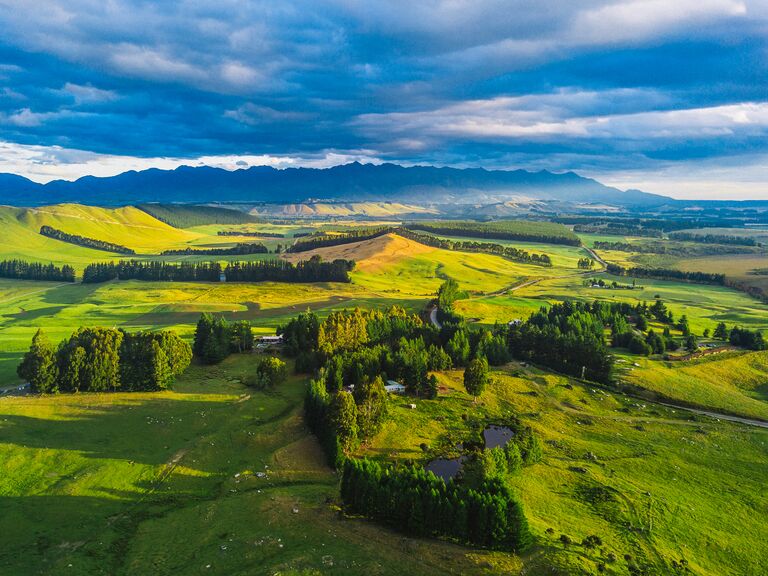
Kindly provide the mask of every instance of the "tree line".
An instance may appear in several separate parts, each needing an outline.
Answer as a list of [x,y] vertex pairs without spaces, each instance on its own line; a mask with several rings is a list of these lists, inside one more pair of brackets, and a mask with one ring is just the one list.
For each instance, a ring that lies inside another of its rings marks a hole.
[[626,268],[615,264],[609,263],[606,268],[609,274],[621,276],[628,276],[668,280],[674,280],[695,283],[719,285],[726,285],[726,278],[724,274],[717,273],[695,272],[690,272],[674,269],[652,268],[644,268],[636,267]]
[[738,245],[743,246],[761,246],[761,243],[751,237],[731,235],[707,234],[698,234],[682,232],[673,232],[669,234],[669,238],[677,240],[713,244]]
[[457,241],[440,238],[431,234],[426,234],[403,227],[393,230],[396,234],[428,246],[449,250],[495,254],[513,261],[529,264],[539,265],[548,267],[552,266],[551,258],[545,253],[537,254],[513,247],[494,243],[471,241]]
[[233,230],[228,230],[226,231],[218,231],[217,234],[219,236],[232,236],[253,237],[276,238],[283,238],[286,236],[280,233],[260,232],[241,231]]
[[[395,228],[388,226],[370,228],[358,228],[343,232],[331,234],[324,233],[308,235],[304,239],[297,241],[287,249],[287,252],[295,253],[313,250],[318,248],[327,247],[352,243],[373,239],[384,235],[393,232]],[[293,237],[299,238],[298,234]]]
[[251,282],[270,281],[294,283],[329,282],[351,282],[349,273],[354,267],[354,261],[339,259],[329,262],[324,261],[318,256],[314,256],[309,260],[295,264],[281,260],[269,260],[249,262],[230,262],[224,267],[218,262],[188,262],[174,263],[158,261],[147,261],[131,260],[89,264],[83,271],[83,283],[99,283],[117,279],[121,280],[164,281],[220,281],[223,272],[226,282]]
[[17,259],[0,261],[0,277],[15,279],[43,281],[75,282],[75,271],[73,267],[66,265],[59,267],[51,263],[47,264],[26,261]]
[[508,350],[515,358],[532,361],[563,373],[605,383],[612,381],[613,361],[606,345],[604,335],[605,325],[600,303],[565,302],[542,308],[520,324],[497,326],[494,332],[506,340]]
[[89,248],[115,253],[128,255],[135,254],[135,251],[127,247],[114,243],[67,233],[44,224],[39,231],[41,235],[69,243]]
[[423,221],[406,223],[405,227],[411,230],[420,230],[442,235],[525,241],[580,246],[582,241],[570,230],[561,224],[550,222],[514,220],[481,222],[465,221],[439,221],[431,222]]
[[38,393],[80,392],[145,391],[166,389],[189,365],[192,355],[189,345],[171,331],[131,333],[116,329],[81,327],[55,348],[41,330],[37,331],[27,352],[17,369],[18,376],[30,383],[32,391]]
[[213,248],[197,249],[189,247],[183,249],[169,250],[162,251],[161,255],[237,255],[260,254],[265,254],[269,253],[268,247],[261,243],[237,243],[235,246],[227,248]]
[[397,530],[417,536],[449,537],[465,544],[518,551],[522,551],[532,543],[532,538],[522,505],[503,482],[497,480],[486,482],[476,490],[454,482],[447,483],[418,466],[385,466],[368,459],[346,459],[342,467],[341,496],[347,510],[381,522]]
[[213,206],[187,205],[175,204],[146,203],[135,206],[153,217],[173,227],[182,228],[211,224],[243,224],[260,222],[259,218],[239,210]]

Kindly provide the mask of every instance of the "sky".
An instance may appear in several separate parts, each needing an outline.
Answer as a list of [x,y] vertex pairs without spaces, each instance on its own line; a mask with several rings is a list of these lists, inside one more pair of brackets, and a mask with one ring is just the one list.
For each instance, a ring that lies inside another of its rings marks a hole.
[[234,169],[255,165],[324,167],[352,161],[562,171],[571,170],[621,188],[636,188],[680,198],[768,199],[768,0],[536,0],[396,0],[373,2],[354,0],[287,0],[264,2],[241,0],[0,0],[0,171],[21,174],[39,182],[119,173],[125,170],[203,164]]

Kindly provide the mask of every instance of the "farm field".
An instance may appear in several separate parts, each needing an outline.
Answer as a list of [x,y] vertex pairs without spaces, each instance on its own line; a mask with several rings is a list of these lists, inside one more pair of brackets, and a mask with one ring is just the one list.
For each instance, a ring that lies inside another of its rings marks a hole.
[[[460,312],[469,318],[478,318],[480,322],[491,325],[497,321],[508,321],[513,318],[526,318],[533,305],[537,308],[543,303],[561,301],[565,298],[586,301],[598,300],[611,301],[621,301],[634,303],[651,302],[658,296],[665,302],[678,318],[684,314],[688,316],[692,329],[699,334],[706,328],[713,329],[718,322],[742,325],[751,329],[768,329],[768,306],[745,294],[729,288],[718,286],[646,279],[638,279],[636,290],[603,289],[584,286],[584,279],[590,277],[588,273],[583,279],[578,277],[547,279],[533,285],[524,287],[509,294],[496,295],[461,301],[458,306]],[[616,281],[623,284],[631,283],[631,279],[602,273],[598,276],[608,282]]]
[[[753,516],[768,508],[768,499],[755,497],[763,483],[760,470],[767,456],[768,429],[746,428],[688,414],[569,381],[565,378],[513,363],[493,373],[493,381],[476,405],[463,389],[460,371],[441,374],[438,401],[418,401],[416,410],[406,408],[411,399],[394,400],[393,417],[362,454],[379,459],[410,458],[424,463],[458,443],[477,439],[482,421],[503,421],[510,413],[518,414],[544,440],[544,460],[521,471],[514,480],[539,543],[537,551],[524,558],[525,573],[592,574],[611,552],[619,561],[605,564],[607,574],[626,574],[625,553],[650,574],[666,574],[671,560],[685,559],[696,574],[760,574],[766,544],[755,540]],[[589,553],[564,546],[557,540],[562,532],[579,542],[589,534],[599,535],[604,544],[602,553]],[[727,506],[723,508],[723,494],[727,492]],[[546,530],[554,527],[555,533],[548,537]],[[707,545],[714,540],[722,546]]]
[[[478,434],[472,423],[516,413],[544,439],[545,460],[517,474],[513,482],[523,501],[537,544],[523,556],[463,548],[442,541],[409,539],[360,520],[340,519],[336,512],[337,480],[300,418],[304,379],[296,376],[271,393],[254,391],[238,382],[254,365],[249,355],[239,355],[215,367],[191,367],[170,392],[6,398],[0,403],[1,455],[5,472],[2,483],[4,545],[0,555],[5,574],[196,574],[270,573],[299,574],[334,573],[495,574],[507,572],[589,574],[613,555],[618,560],[607,563],[607,574],[626,574],[625,553],[634,563],[655,571],[683,558],[700,574],[758,574],[766,544],[759,530],[752,530],[754,515],[766,510],[768,503],[760,489],[768,431],[715,422],[590,388],[541,371],[512,364],[493,373],[494,381],[476,405],[463,390],[460,371],[441,374],[438,401],[417,400],[416,410],[406,409],[407,399],[395,398],[390,408],[393,418],[361,453],[380,458],[426,459],[433,449]],[[604,543],[602,552],[565,547],[556,539],[565,532],[576,541],[592,533],[600,536]],[[707,546],[714,537],[726,546]]]
[[[619,352],[619,382],[632,385],[644,401],[515,362],[492,371],[492,382],[476,403],[464,390],[461,369],[438,373],[439,395],[435,401],[394,396],[384,428],[354,454],[384,460],[427,462],[459,443],[478,438],[478,423],[518,416],[540,436],[545,459],[511,478],[535,537],[535,545],[521,556],[459,546],[449,542],[408,538],[368,522],[338,515],[338,479],[302,421],[302,401],[308,376],[295,375],[273,392],[256,391],[241,384],[255,366],[255,355],[234,355],[215,367],[193,364],[168,392],[0,397],[0,463],[7,472],[0,484],[0,528],[11,535],[0,551],[2,574],[302,574],[594,574],[602,564],[606,574],[627,575],[629,564],[643,566],[647,574],[666,574],[673,561],[686,560],[693,575],[759,575],[767,539],[753,519],[768,512],[762,473],[768,460],[768,430],[723,422],[655,404],[653,398],[768,421],[768,352],[729,352],[700,360],[674,363]],[[296,262],[313,257],[355,259],[350,283],[299,284],[111,281],[101,284],[66,284],[0,279],[0,389],[20,384],[15,367],[40,326],[55,344],[81,326],[119,327],[130,331],[172,329],[189,341],[202,311],[251,322],[255,334],[267,334],[309,308],[323,318],[336,309],[401,307],[421,313],[446,279],[456,279],[465,295],[454,307],[475,328],[526,318],[542,306],[564,300],[650,302],[660,297],[677,317],[686,314],[696,335],[722,321],[752,329],[768,330],[768,307],[743,293],[724,287],[642,279],[637,290],[599,289],[584,284],[592,276],[625,284],[632,280],[578,269],[577,263],[589,253],[582,247],[501,240],[497,243],[551,256],[551,268],[513,262],[498,255],[442,250],[391,234],[364,241],[299,253],[238,256],[138,256],[154,260],[193,261],[281,258]],[[31,225],[13,209],[0,209],[0,215],[31,247],[0,230],[0,258],[36,258],[75,266],[122,257],[39,236],[36,225],[51,222],[67,231],[153,251],[171,248],[227,246],[243,241],[261,241],[271,249],[293,241],[293,233],[354,227],[354,223],[199,225],[176,230],[162,240],[163,224],[145,233],[140,216],[131,211],[86,211],[80,220],[68,205],[55,217],[45,212]],[[220,229],[285,233],[288,239],[217,235]],[[105,217],[137,223],[118,237],[106,236]],[[560,543],[561,533],[578,542],[590,534],[602,538],[601,550]],[[473,238],[441,236],[464,242]]]
[[3,539],[0,557],[3,575],[56,574],[217,574],[252,573],[315,574],[332,568],[338,574],[385,573],[433,574],[437,570],[460,574],[489,574],[485,566],[497,555],[432,541],[412,541],[405,545],[402,537],[361,521],[341,520],[327,501],[337,494],[335,474],[327,467],[319,448],[300,420],[303,379],[292,378],[274,393],[254,392],[236,381],[253,366],[248,356],[233,357],[215,368],[192,367],[176,384],[174,392],[5,398],[0,405],[0,457],[4,472],[0,487],[3,513],[0,517]]
[[709,408],[719,412],[739,415],[768,421],[768,382],[765,377],[768,372],[768,351],[746,353],[742,352],[726,352],[693,361],[683,362],[666,362],[633,357],[624,357],[625,362],[619,370],[620,380],[669,399],[687,405]]

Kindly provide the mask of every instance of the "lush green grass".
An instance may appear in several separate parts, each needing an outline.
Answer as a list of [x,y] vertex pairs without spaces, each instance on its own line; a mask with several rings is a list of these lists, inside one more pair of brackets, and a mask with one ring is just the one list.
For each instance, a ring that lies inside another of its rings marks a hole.
[[[494,374],[495,379],[476,406],[461,386],[461,371],[440,376],[441,392],[437,401],[417,401],[415,411],[405,407],[412,399],[396,398],[391,409],[392,418],[374,440],[360,452],[380,459],[414,459],[425,463],[437,455],[455,455],[455,443],[477,438],[483,422],[502,420],[508,413],[516,413],[540,435],[545,444],[544,460],[512,478],[524,502],[526,512],[540,546],[524,558],[527,574],[595,574],[598,562],[606,562],[606,574],[628,574],[624,553],[646,567],[646,574],[672,574],[671,561],[686,558],[695,574],[760,574],[768,549],[763,534],[761,516],[768,508],[763,471],[768,458],[768,431],[717,422],[597,390],[533,369],[513,365]],[[565,548],[557,540],[563,532],[578,542],[591,533],[602,537],[604,550],[591,552],[577,545]],[[592,494],[608,494],[606,503],[592,500]],[[610,552],[619,558],[614,564],[606,560]],[[553,537],[546,534],[548,528],[554,529]]]
[[[549,279],[521,289],[509,295],[491,296],[463,301],[458,304],[459,311],[466,316],[480,319],[483,323],[492,324],[496,321],[508,321],[513,318],[526,318],[531,308],[545,303],[573,299],[587,301],[597,300],[612,301],[623,301],[632,303],[647,302],[651,303],[658,295],[674,313],[677,319],[684,314],[688,316],[692,330],[699,335],[707,328],[713,330],[718,322],[722,321],[729,325],[737,324],[752,329],[768,329],[768,306],[740,292],[725,287],[645,279],[636,281],[640,288],[633,290],[609,290],[584,286],[584,278],[580,277]],[[623,284],[628,282],[627,278],[603,274],[599,276],[609,282],[615,280]]]
[[620,364],[620,380],[661,395],[673,401],[753,418],[768,420],[768,352],[763,351],[747,353],[741,352],[719,354],[693,361],[677,362],[665,362],[632,356],[627,358],[627,364]]
[[[607,574],[627,574],[624,554],[649,567],[649,573],[668,574],[671,561],[684,557],[698,575],[760,574],[762,558],[768,552],[760,523],[768,502],[763,486],[768,432],[699,418],[592,389],[515,363],[494,374],[494,381],[476,405],[462,389],[460,371],[440,375],[441,393],[436,401],[416,400],[415,411],[404,406],[413,399],[393,398],[388,425],[359,452],[383,459],[415,459],[423,462],[458,441],[477,437],[482,422],[515,413],[532,426],[545,442],[544,460],[510,479],[523,501],[538,544],[523,556],[466,549],[445,542],[407,539],[370,523],[341,518],[336,514],[337,480],[300,419],[304,379],[294,377],[274,392],[259,392],[243,387],[238,380],[253,368],[253,355],[233,356],[218,367],[191,367],[172,392],[4,398],[0,402],[0,459],[5,473],[0,481],[3,574],[271,574],[302,570],[348,574],[517,574],[592,574],[611,552],[619,559],[607,565]],[[554,539],[564,532],[577,541],[593,533],[604,539],[603,551],[588,551],[575,544],[567,549]],[[588,497],[597,489],[610,496],[608,503],[592,503]]]
[[[4,473],[0,481],[0,497],[2,501],[0,563],[3,575],[58,574],[155,574],[271,574],[302,570],[348,574],[489,574],[484,565],[498,556],[431,541],[403,541],[402,537],[363,522],[339,519],[330,501],[337,495],[337,480],[299,418],[304,381],[294,378],[273,393],[253,392],[235,380],[254,366],[251,355],[231,358],[217,368],[192,367],[176,385],[175,392],[7,398],[0,401],[0,458]],[[500,557],[499,563],[509,565],[514,560]]]

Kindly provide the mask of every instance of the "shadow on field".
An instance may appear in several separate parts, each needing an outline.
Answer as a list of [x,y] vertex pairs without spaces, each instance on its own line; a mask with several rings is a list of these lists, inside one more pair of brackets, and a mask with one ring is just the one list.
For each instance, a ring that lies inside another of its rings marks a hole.
[[88,298],[96,292],[102,284],[90,284],[72,283],[49,290],[42,294],[40,300],[49,304],[71,305],[82,304]]
[[[14,414],[0,415],[0,437],[3,443],[15,445],[28,449],[47,449],[72,451],[87,458],[124,460],[130,463],[157,465],[167,464],[172,458],[174,450],[215,431],[222,425],[224,420],[241,417],[238,413],[232,411],[232,402],[181,400],[153,398],[150,402],[127,403],[118,405],[108,404],[110,395],[94,395],[94,403],[83,402],[78,404],[79,415],[70,419],[52,419]],[[242,416],[244,427],[253,420]],[[38,398],[30,398],[30,405]],[[207,471],[200,462],[202,471]]]
[[[68,307],[65,305],[58,305],[56,306],[51,306],[30,310],[22,310],[19,312],[5,315],[6,318],[11,318],[22,321],[32,321],[44,318],[51,318]],[[22,324],[17,324],[17,326],[24,325]]]

